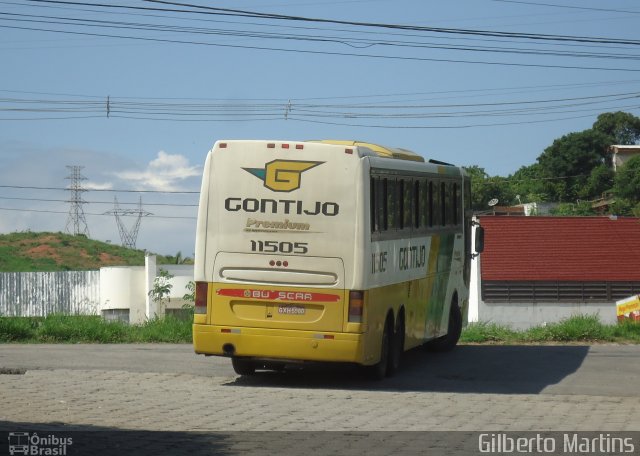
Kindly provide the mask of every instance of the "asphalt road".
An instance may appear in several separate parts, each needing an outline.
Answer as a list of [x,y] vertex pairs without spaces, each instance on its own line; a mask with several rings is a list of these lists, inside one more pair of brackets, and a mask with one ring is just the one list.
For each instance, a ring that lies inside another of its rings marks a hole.
[[[243,383],[321,388],[362,388],[372,390],[431,391],[465,393],[552,394],[607,396],[617,397],[640,396],[640,388],[630,388],[630,385],[640,385],[640,345],[538,345],[516,346],[486,345],[461,345],[449,354],[433,354],[417,349],[407,353],[403,361],[403,370],[395,377],[379,382],[370,382],[356,369],[350,366],[314,365],[302,370],[296,369],[283,373],[266,372],[237,380]],[[88,344],[68,345],[54,344],[38,345],[0,344],[0,372],[9,370],[53,370],[57,369],[121,371],[143,373],[184,374],[209,377],[236,377],[228,359],[194,354],[190,344]]]
[[128,454],[190,454],[390,454],[424,454],[424,448],[431,448],[429,454],[479,454],[477,441],[481,431],[531,437],[541,432],[622,432],[634,443],[634,454],[640,454],[640,424],[640,346],[630,345],[459,346],[449,354],[431,354],[417,349],[406,354],[400,374],[378,382],[367,380],[356,367],[315,365],[282,373],[260,372],[248,378],[235,375],[227,359],[194,355],[191,345],[140,344],[136,345],[21,345],[0,344],[0,455],[4,449],[2,432],[74,432],[76,454]]

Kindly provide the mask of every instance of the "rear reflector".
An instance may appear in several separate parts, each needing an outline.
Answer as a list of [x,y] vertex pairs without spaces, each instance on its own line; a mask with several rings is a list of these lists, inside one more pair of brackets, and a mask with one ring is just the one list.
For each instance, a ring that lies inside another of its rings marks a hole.
[[207,310],[208,294],[208,282],[196,282],[195,291],[195,305],[194,312],[197,314],[206,314]]
[[357,291],[351,290],[349,296],[349,307],[348,320],[349,322],[360,323],[362,322],[364,302],[364,291]]

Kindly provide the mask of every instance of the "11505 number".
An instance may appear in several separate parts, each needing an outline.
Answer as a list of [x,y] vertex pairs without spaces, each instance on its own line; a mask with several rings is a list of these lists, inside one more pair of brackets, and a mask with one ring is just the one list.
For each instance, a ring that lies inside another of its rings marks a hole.
[[280,242],[276,241],[257,241],[251,240],[251,251],[254,252],[268,253],[297,254],[304,254],[308,253],[308,243],[304,242],[290,242],[284,241]]

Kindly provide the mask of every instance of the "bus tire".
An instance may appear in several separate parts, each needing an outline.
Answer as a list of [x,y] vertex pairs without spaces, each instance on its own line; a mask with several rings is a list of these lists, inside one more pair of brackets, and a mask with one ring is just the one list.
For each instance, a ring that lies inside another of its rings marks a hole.
[[234,357],[232,359],[232,366],[236,374],[246,376],[255,374],[256,366],[255,362],[249,359]]
[[460,337],[462,329],[462,314],[455,298],[451,304],[449,319],[448,330],[446,335],[433,340],[427,343],[427,350],[434,352],[445,352],[450,351],[455,348]]
[[404,351],[405,325],[404,313],[402,311],[397,318],[396,326],[391,343],[389,361],[387,371],[387,376],[393,376],[400,368],[402,355]]
[[368,373],[370,378],[374,380],[381,380],[385,378],[389,369],[389,362],[391,346],[391,340],[393,333],[392,324],[387,317],[381,340],[381,347],[380,360],[374,365],[368,367]]

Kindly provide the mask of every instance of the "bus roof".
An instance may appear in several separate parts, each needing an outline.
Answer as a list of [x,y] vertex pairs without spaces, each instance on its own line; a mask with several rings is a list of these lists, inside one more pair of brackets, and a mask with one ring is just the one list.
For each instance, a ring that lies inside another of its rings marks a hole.
[[423,157],[416,153],[405,149],[388,147],[375,144],[351,140],[319,140],[317,141],[308,141],[318,143],[349,146],[365,148],[369,149],[379,156],[389,158],[412,161],[421,162],[425,161]]

